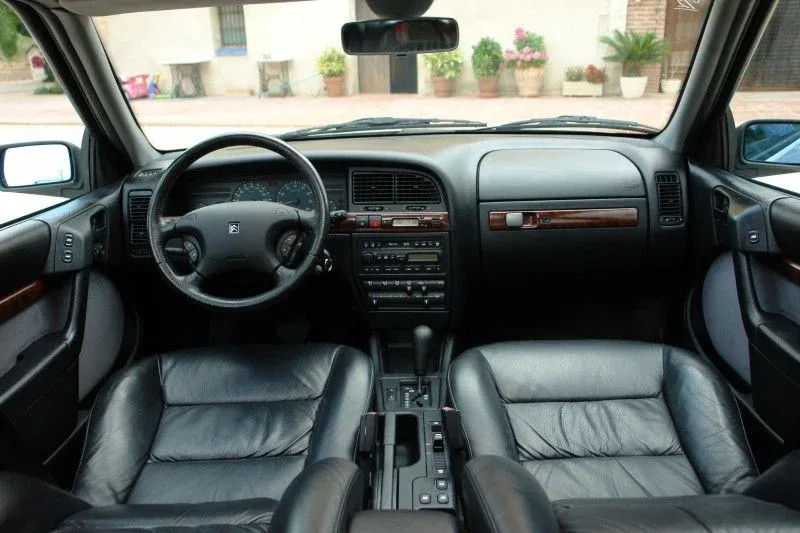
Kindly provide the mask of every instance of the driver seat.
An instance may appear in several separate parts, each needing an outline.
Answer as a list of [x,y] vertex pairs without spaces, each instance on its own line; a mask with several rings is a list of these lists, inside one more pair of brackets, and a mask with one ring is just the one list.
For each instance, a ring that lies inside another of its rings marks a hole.
[[[372,390],[372,366],[369,357],[357,350],[343,346],[318,344],[298,346],[251,346],[210,348],[170,353],[147,358],[116,375],[98,396],[90,417],[86,440],[72,495],[53,490],[55,501],[46,507],[69,513],[57,520],[58,532],[149,530],[163,532],[196,527],[203,531],[341,531],[351,511],[359,510],[364,498],[361,472],[353,461],[361,416],[368,409]],[[40,510],[42,501],[32,502],[29,508]]]

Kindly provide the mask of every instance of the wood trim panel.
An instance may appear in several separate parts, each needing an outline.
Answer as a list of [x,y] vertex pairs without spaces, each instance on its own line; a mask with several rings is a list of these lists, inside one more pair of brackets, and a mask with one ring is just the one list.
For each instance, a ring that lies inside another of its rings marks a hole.
[[[348,213],[346,219],[331,224],[331,233],[405,233],[428,232],[441,232],[450,230],[449,214],[445,212],[435,212],[415,214],[406,212],[398,213],[376,213]],[[359,217],[367,217],[367,221],[372,217],[372,222],[367,222],[366,226],[359,225]],[[410,221],[411,225],[398,226],[396,220]],[[380,223],[376,220],[380,216]]]
[[[594,208],[592,209],[538,210],[534,211],[493,211],[489,213],[489,226],[492,231],[507,231],[530,230],[604,228],[637,227],[639,220],[638,208]],[[517,228],[509,228],[506,224],[506,215],[510,213],[522,213],[523,219],[522,227]]]
[[45,286],[42,281],[37,280],[0,299],[0,322],[3,322],[13,317],[32,305],[44,296],[45,292]]
[[795,262],[788,259],[781,259],[777,264],[778,269],[781,274],[794,283],[800,285],[800,264]]

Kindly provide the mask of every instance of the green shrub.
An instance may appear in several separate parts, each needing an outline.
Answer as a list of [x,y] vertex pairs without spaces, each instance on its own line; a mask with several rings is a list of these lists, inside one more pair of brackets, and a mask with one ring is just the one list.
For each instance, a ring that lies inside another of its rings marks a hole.
[[317,58],[316,65],[317,72],[324,77],[339,77],[344,75],[346,69],[346,65],[345,61],[346,57],[343,52],[333,47],[331,47],[324,50],[322,54]]
[[667,41],[658,39],[654,32],[648,32],[644,34],[639,34],[632,30],[628,30],[624,33],[615,29],[611,36],[602,36],[600,41],[613,49],[614,53],[605,57],[606,61],[622,63],[624,75],[636,77],[641,75],[641,68],[649,64],[658,63],[662,58],[668,47]]
[[565,69],[564,74],[564,81],[571,82],[577,82],[584,81],[584,68],[580,66],[572,66]]
[[475,77],[481,78],[493,77],[499,75],[500,66],[503,61],[503,51],[499,42],[489,37],[483,37],[477,44],[473,46],[473,53],[471,59],[472,66]]
[[453,79],[459,76],[463,67],[464,58],[462,52],[458,49],[448,52],[441,52],[430,54],[424,54],[424,61],[432,77],[441,77],[447,79]]
[[57,84],[52,85],[44,85],[37,87],[34,91],[33,95],[43,95],[64,94],[63,88]]

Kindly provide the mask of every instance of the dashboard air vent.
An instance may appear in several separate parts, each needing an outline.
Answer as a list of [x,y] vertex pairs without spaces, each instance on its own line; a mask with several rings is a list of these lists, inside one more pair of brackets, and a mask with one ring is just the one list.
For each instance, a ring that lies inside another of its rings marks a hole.
[[657,173],[656,178],[658,203],[658,213],[660,225],[665,226],[681,225],[684,221],[683,214],[683,205],[680,179],[677,173]]
[[424,204],[436,204],[441,202],[439,191],[437,187],[429,177],[418,174],[397,174],[396,179],[396,203]]
[[129,241],[132,255],[139,256],[145,256],[150,255],[148,243],[147,228],[147,214],[151,198],[150,194],[130,194],[128,201]]
[[390,204],[394,203],[394,175],[390,172],[357,172],[353,174],[352,187],[353,203],[358,204]]

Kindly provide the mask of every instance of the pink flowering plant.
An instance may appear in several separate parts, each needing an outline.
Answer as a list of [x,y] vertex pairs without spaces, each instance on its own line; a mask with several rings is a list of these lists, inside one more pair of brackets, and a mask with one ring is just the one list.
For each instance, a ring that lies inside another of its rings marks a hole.
[[514,43],[515,49],[506,49],[504,53],[504,58],[506,66],[510,68],[526,68],[541,67],[548,61],[548,56],[545,47],[543,36],[532,32],[528,32],[519,26],[515,31],[515,36]]

